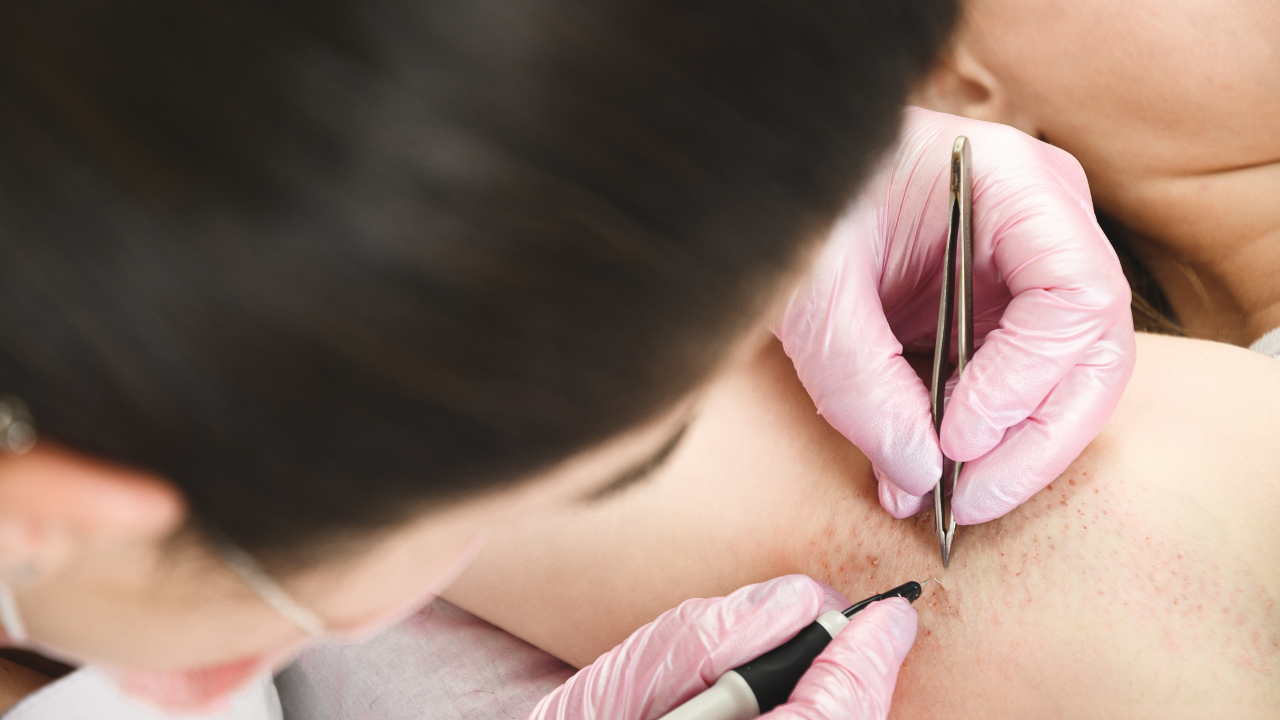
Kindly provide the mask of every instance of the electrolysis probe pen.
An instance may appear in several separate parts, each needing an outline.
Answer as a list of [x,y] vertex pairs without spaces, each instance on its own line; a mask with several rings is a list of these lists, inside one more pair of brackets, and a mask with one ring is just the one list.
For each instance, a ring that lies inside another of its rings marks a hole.
[[786,643],[726,673],[711,687],[663,716],[659,720],[748,720],[785,703],[803,675],[826,646],[849,623],[850,619],[873,602],[900,596],[913,603],[922,594],[922,583],[911,581],[886,592],[867,598],[842,611],[827,611]]

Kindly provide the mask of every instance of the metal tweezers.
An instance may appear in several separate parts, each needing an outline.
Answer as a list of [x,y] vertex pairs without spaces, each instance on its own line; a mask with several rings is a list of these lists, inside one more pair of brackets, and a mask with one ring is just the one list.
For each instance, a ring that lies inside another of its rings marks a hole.
[[[950,220],[944,258],[945,271],[943,277],[932,373],[931,399],[932,415],[935,431],[940,435],[942,422],[954,319],[959,326],[957,334],[958,346],[957,375],[962,373],[972,356],[974,345],[971,146],[966,136],[958,136],[953,146],[951,160],[950,199]],[[956,461],[948,474],[945,465],[934,491],[935,524],[944,568],[949,564],[956,527],[950,496],[964,464]]]

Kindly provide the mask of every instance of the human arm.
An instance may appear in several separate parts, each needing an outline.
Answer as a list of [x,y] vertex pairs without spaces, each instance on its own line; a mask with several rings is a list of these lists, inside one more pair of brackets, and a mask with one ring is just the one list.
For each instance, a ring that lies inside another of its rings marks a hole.
[[955,561],[943,572],[929,516],[898,522],[879,510],[869,461],[820,418],[778,347],[767,348],[752,366],[709,390],[685,441],[657,475],[607,502],[544,515],[493,537],[486,551],[446,595],[450,600],[580,667],[624,638],[630,631],[688,597],[710,595],[786,573],[805,572],[856,598],[908,581],[938,575],[917,604],[921,630],[896,686],[894,718],[934,717],[943,702],[956,718],[1027,717],[1109,717],[1116,707],[1131,708],[1131,717],[1202,717],[1230,707],[1241,717],[1266,718],[1280,700],[1277,612],[1271,598],[1280,597],[1280,557],[1273,518],[1280,509],[1280,405],[1280,367],[1266,358],[1212,343],[1140,335],[1140,365],[1116,414],[1083,456],[1047,491],[999,521],[959,531]]

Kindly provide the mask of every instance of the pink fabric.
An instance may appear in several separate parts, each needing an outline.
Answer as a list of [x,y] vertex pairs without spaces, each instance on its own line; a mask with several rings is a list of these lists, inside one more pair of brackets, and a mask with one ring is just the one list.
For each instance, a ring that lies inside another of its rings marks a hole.
[[[943,456],[966,463],[952,500],[957,523],[971,524],[993,520],[1021,504],[1063,472],[1100,430],[1116,406],[1133,369],[1136,353],[1127,285],[1115,253],[1097,225],[1084,172],[1071,155],[1010,128],[909,107],[901,141],[856,204],[838,224],[807,282],[795,294],[774,329],[822,415],[872,459],[881,488],[882,505],[897,518],[918,512],[942,472]],[[936,333],[943,255],[949,219],[950,148],[960,134],[972,143],[975,334],[980,348],[956,387],[938,438],[932,426],[927,388],[901,355],[904,351],[931,354]]]
[[542,651],[439,598],[404,621],[377,636],[358,644],[330,642],[308,651],[275,678],[286,720],[401,720],[525,718],[537,701],[567,680],[575,669]]

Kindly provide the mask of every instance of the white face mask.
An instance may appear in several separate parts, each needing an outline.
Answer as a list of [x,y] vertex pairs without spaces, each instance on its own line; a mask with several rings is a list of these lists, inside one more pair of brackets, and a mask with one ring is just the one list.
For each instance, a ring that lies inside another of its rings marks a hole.
[[378,618],[355,628],[332,632],[328,630],[325,620],[296,600],[260,566],[252,556],[226,538],[215,535],[212,539],[220,557],[256,594],[282,617],[313,639],[317,639],[327,634],[351,641],[356,641],[369,637],[401,620],[406,615],[427,604],[455,580],[483,547],[488,534],[480,532],[475,535],[449,567],[420,593]]
[[[276,612],[308,635],[306,639],[269,657],[187,672],[159,672],[122,669],[106,669],[105,673],[127,694],[165,709],[201,711],[218,705],[226,694],[236,689],[250,679],[270,670],[292,658],[308,645],[317,641],[325,632],[325,622],[316,614],[299,603],[261,568],[249,554],[224,538],[214,538],[214,544],[225,563]],[[39,643],[31,642],[13,589],[27,580],[19,575],[26,574],[20,569],[7,571],[5,582],[0,584],[0,624],[7,638],[7,644],[39,648]]]
[[106,673],[126,694],[163,708],[191,711],[216,707],[226,696],[254,677],[278,670],[309,647],[329,636],[348,641],[359,641],[382,631],[428,603],[455,579],[483,547],[487,535],[478,533],[443,574],[432,582],[422,593],[379,617],[356,628],[328,631],[321,617],[298,602],[260,567],[250,555],[224,538],[215,539],[214,543],[225,562],[268,604],[284,618],[307,633],[308,637],[286,648],[251,662],[242,662],[185,672],[160,672],[109,668]]
[[[279,669],[306,649],[328,636],[354,641],[369,637],[400,621],[406,616],[429,602],[454,580],[484,546],[485,533],[478,533],[448,568],[421,593],[360,627],[329,631],[323,618],[297,601],[257,563],[251,555],[224,537],[211,533],[212,544],[223,561],[265,602],[286,620],[307,634],[306,638],[265,656],[187,671],[152,671],[107,667],[98,669],[127,695],[169,711],[200,712],[218,708],[227,696],[254,678]],[[0,583],[0,624],[8,637],[8,643],[43,649],[30,639],[12,588],[25,581],[10,571],[9,583]]]

